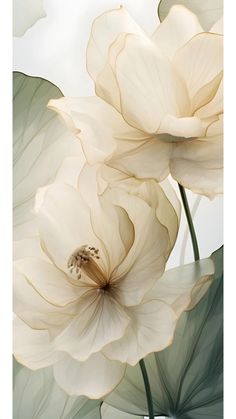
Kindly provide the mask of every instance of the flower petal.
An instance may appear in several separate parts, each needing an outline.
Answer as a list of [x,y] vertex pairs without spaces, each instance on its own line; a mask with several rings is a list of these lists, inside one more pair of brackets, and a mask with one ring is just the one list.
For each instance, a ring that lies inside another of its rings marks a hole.
[[127,312],[131,318],[131,322],[126,331],[125,335],[120,339],[107,345],[103,350],[104,354],[111,359],[127,363],[134,366],[141,358],[145,357],[148,353],[160,351],[170,345],[173,338],[175,328],[177,319],[173,309],[167,304],[158,300],[150,300],[133,307],[130,307]]
[[117,269],[112,275],[113,281],[117,286],[117,296],[124,305],[136,305],[141,301],[145,293],[162,274],[164,270],[166,261],[172,248],[173,243],[170,242],[170,237],[168,232],[168,228],[175,227],[175,223],[179,224],[177,214],[173,212],[173,225],[163,226],[158,217],[156,210],[159,200],[165,201],[168,208],[169,202],[158,185],[154,182],[141,183],[137,196],[131,196],[128,202],[126,195],[117,197],[117,204],[121,204],[126,210],[131,220],[135,227],[135,238],[134,243],[127,256]]
[[110,47],[114,42],[120,33],[130,33],[143,34],[143,31],[132,18],[122,5],[119,9],[115,9],[104,13],[100,16],[96,18],[93,24],[87,50],[87,68],[89,73],[95,82],[96,94],[101,97],[116,108],[120,110],[120,95],[116,79],[108,60],[110,49]]
[[129,322],[129,318],[119,304],[108,294],[98,289],[94,289],[87,293],[79,302],[77,309],[77,315],[68,326],[55,340],[55,345],[58,350],[66,352],[79,361],[84,361],[88,359],[90,355],[101,350],[106,344],[123,336],[125,330]]
[[13,343],[14,355],[18,362],[24,365],[33,370],[46,367],[58,361],[63,355],[55,351],[52,342],[50,341],[48,331],[44,330],[34,330],[29,327],[22,321],[18,317],[14,321],[14,341]]
[[[192,105],[192,111],[194,111],[208,102],[210,93],[209,88],[209,83],[213,94],[212,99],[220,83],[223,63],[223,36],[211,33],[203,33],[195,36],[176,53],[174,59],[174,63],[181,76],[185,80]],[[199,93],[202,88],[205,95]]]
[[13,105],[14,127],[14,170],[13,174],[14,180],[14,238],[18,240],[24,238],[33,236],[38,233],[33,210],[35,194],[37,189],[52,181],[61,163],[66,156],[82,154],[81,147],[74,134],[70,132],[59,119],[57,115],[51,111],[47,109],[46,105],[51,97],[58,98],[62,95],[59,89],[51,83],[38,77],[30,77],[18,72],[14,72],[13,86],[14,94]]
[[60,270],[56,268],[53,264],[46,261],[35,258],[25,258],[25,259],[16,260],[15,264],[19,272],[24,275],[28,282],[41,296],[43,298],[50,303],[62,307],[77,300],[79,296],[82,292],[86,291],[82,288],[74,286],[67,280],[67,276]]
[[167,114],[163,119],[157,133],[164,134],[169,134],[175,137],[182,137],[186,138],[203,136],[206,130],[204,125],[200,119],[196,117],[177,118],[171,115]]
[[69,258],[74,251],[81,246],[86,245],[95,247],[100,250],[101,258],[101,263],[107,263],[106,254],[103,253],[103,244],[96,236],[92,228],[89,209],[81,197],[79,192],[69,185],[59,184],[56,183],[37,193],[37,208],[38,216],[37,218],[41,237],[47,251],[51,256],[58,267],[69,274],[67,263]]
[[212,283],[214,271],[214,264],[211,258],[207,258],[190,264],[185,265],[166,271],[160,279],[156,283],[154,287],[146,294],[145,299],[149,300],[150,299],[156,298],[170,305],[173,309],[178,317],[181,315],[184,310],[194,307],[199,301]]
[[172,176],[181,184],[194,192],[213,198],[217,194],[221,194],[223,191],[222,180],[223,155],[222,148],[223,144],[222,123],[222,117],[220,120],[215,122],[209,127],[205,138],[200,138],[182,143],[178,144],[174,150],[171,161],[170,166]]
[[108,360],[102,353],[97,353],[92,355],[89,359],[83,362],[79,362],[68,356],[65,357],[54,365],[54,373],[55,379],[59,386],[65,390],[70,395],[84,395],[92,399],[97,399],[102,397],[111,392],[119,383],[123,377],[126,367],[123,363]]
[[[198,18],[201,24],[205,31],[208,31],[217,20],[222,16],[223,12],[223,0],[190,0],[192,1],[186,0],[178,0],[178,4],[186,7],[194,13]],[[176,0],[160,0],[158,8],[158,13],[161,23],[165,19],[169,12],[172,7],[176,4]]]
[[[153,178],[159,181],[161,181],[167,177],[169,173],[169,163],[172,150],[172,144],[159,140],[157,136],[151,136],[144,141],[135,142],[121,141],[117,142],[119,147],[110,161],[109,165],[128,174],[128,175],[143,179]],[[142,168],[140,171],[140,162],[142,162]]]
[[164,54],[155,45],[148,37],[127,34],[124,47],[118,55],[116,60],[115,71],[121,95],[121,112],[126,121],[131,125],[148,133],[155,133],[158,129],[164,115],[169,114],[176,116],[186,115],[189,110],[189,101],[185,85]]
[[204,32],[198,20],[196,15],[186,8],[181,5],[174,5],[170,10],[167,16],[161,24],[157,28],[152,37],[152,38],[156,44],[170,59],[174,56],[175,52],[194,36],[199,33]]
[[24,321],[29,326],[33,329],[49,330],[51,335],[55,335],[64,328],[66,324],[71,321],[71,316],[75,314],[76,310],[75,305],[71,305],[63,309],[63,308],[50,303],[43,298],[29,282],[26,276],[15,267],[14,272],[14,311],[18,317]]

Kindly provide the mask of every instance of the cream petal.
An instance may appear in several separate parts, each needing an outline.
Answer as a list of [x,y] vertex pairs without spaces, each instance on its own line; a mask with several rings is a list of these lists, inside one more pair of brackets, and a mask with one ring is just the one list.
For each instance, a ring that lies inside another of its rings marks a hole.
[[[117,269],[112,274],[112,281],[117,285],[116,297],[121,301],[122,305],[134,305],[139,304],[147,290],[151,287],[157,278],[161,276],[164,270],[166,261],[171,250],[171,244],[167,228],[161,224],[156,215],[156,207],[149,206],[146,202],[137,196],[131,196],[128,202],[125,194],[122,203],[135,227],[135,238],[134,243],[127,256]],[[153,188],[157,193],[155,181],[153,185],[146,185],[151,200]],[[163,195],[159,195],[158,199],[166,199]],[[121,193],[119,198],[118,205],[122,197]],[[178,223],[177,216],[174,221]]]
[[46,261],[35,258],[24,258],[26,259],[21,259],[15,262],[16,267],[21,274],[23,274],[27,281],[41,296],[44,299],[48,302],[57,306],[62,307],[77,300],[81,293],[86,291],[84,289],[80,290],[80,287],[73,286],[69,281],[68,283],[67,277],[62,271],[56,268],[53,264]]
[[34,329],[49,330],[51,335],[55,335],[71,321],[72,316],[76,313],[76,305],[70,305],[65,308],[59,307],[53,304],[51,304],[42,297],[29,282],[26,276],[14,267],[13,285],[14,285],[13,289],[14,311],[20,319],[21,319],[29,326]]
[[223,15],[219,20],[218,19],[212,27],[211,26],[210,32],[219,34],[223,34]]
[[90,37],[87,48],[87,67],[88,71],[95,83],[96,93],[101,97],[118,109],[120,108],[120,95],[116,79],[113,72],[108,59],[110,51],[110,47],[121,33],[128,33],[143,34],[143,31],[131,17],[122,5],[119,9],[115,9],[104,13],[100,16],[96,18],[93,24]]
[[170,10],[167,17],[164,20],[157,28],[152,37],[153,40],[160,49],[171,59],[172,59],[176,51],[181,47],[194,36],[199,33],[204,32],[195,14],[186,8],[180,5],[174,5]]
[[121,337],[124,333],[129,321],[129,318],[119,304],[107,293],[101,290],[95,289],[87,293],[79,302],[77,309],[77,315],[68,326],[55,340],[55,345],[58,350],[63,351],[69,354],[74,358],[80,361],[85,361],[94,353],[99,351],[108,343]]
[[64,120],[70,130],[78,137],[81,142],[84,153],[89,164],[94,164],[106,161],[112,156],[117,147],[116,140],[122,139],[138,141],[144,138],[144,133],[128,125],[119,113],[111,106],[104,101],[97,97],[88,97],[84,98],[62,98],[58,100],[51,100],[47,106],[57,112]]
[[215,95],[212,100],[211,100],[206,104],[198,109],[195,113],[195,117],[196,116],[202,119],[211,117],[213,115],[219,115],[223,113],[223,82],[222,79]]
[[[169,173],[169,163],[173,147],[171,143],[161,141],[155,136],[151,136],[144,141],[136,142],[132,141],[132,142],[119,141],[119,148],[110,161],[109,165],[128,174],[129,176],[133,176],[144,179],[153,178],[159,181],[165,180]],[[140,168],[140,161],[141,165],[141,171]],[[123,151],[124,147],[126,151]]]
[[[38,196],[37,207],[38,216],[37,218],[41,237],[47,251],[51,256],[58,267],[69,274],[67,266],[68,259],[75,250],[81,246],[86,245],[92,246],[99,249],[101,258],[99,264],[107,263],[106,256],[103,251],[103,244],[96,236],[92,228],[89,209],[81,197],[79,192],[70,186],[61,184],[53,184],[46,188],[42,193],[42,197]],[[39,191],[37,195],[41,194]]]
[[[176,53],[173,61],[178,71],[183,78],[185,80],[192,105],[192,113],[200,106],[203,106],[204,102],[202,95],[198,96],[200,89],[205,88],[205,105],[209,100],[209,89],[205,87],[213,82],[212,89],[214,95],[221,80],[217,77],[222,73],[223,59],[223,36],[210,33],[203,33],[195,36]],[[217,86],[213,81],[218,82]]]
[[177,116],[188,115],[189,109],[189,100],[185,85],[164,54],[155,45],[148,37],[127,34],[126,39],[125,46],[118,55],[116,60],[115,71],[121,95],[121,111],[124,118],[130,125],[149,133],[155,133],[158,129],[164,115],[169,114]]
[[146,294],[145,299],[149,300],[155,298],[159,299],[172,307],[178,317],[182,314],[183,311],[194,307],[199,301],[212,283],[214,271],[214,264],[211,258],[207,258],[196,262],[168,270],[163,275],[156,283],[152,289]]
[[196,193],[208,196],[210,198],[214,198],[215,195],[223,193],[223,187],[222,183],[223,179],[223,148],[222,119],[209,126],[206,137],[184,142],[185,143],[178,144],[174,150],[170,164],[171,175],[182,185]]
[[[64,120],[70,130],[80,139],[83,150],[88,161],[91,164],[102,162],[111,155],[115,148],[115,142],[113,138],[112,123],[117,117],[115,110],[107,105],[105,102],[98,98],[94,97],[90,97],[86,98],[63,98],[56,100],[50,100],[48,107],[58,113]],[[111,124],[107,124],[108,120]]]
[[130,307],[128,311],[131,321],[124,336],[120,339],[106,346],[103,350],[104,354],[111,359],[127,363],[134,366],[141,358],[145,357],[148,353],[160,351],[170,345],[172,341],[177,319],[172,307],[159,300],[150,300],[132,308]]
[[171,115],[166,115],[163,119],[159,128],[158,131],[159,134],[164,134],[166,133],[176,137],[183,137],[185,138],[203,136],[205,133],[205,129],[204,125],[200,119],[196,117],[177,118]]
[[[113,204],[114,199],[112,195],[109,191],[109,188],[99,196],[93,193],[97,190],[97,193],[99,193],[98,179],[101,166],[92,166],[86,165],[80,175],[78,187],[85,201],[91,209],[91,221],[95,234],[103,243],[107,251],[107,258],[109,262],[108,276],[121,262],[129,251],[134,239],[134,227],[127,213],[124,208]],[[87,188],[88,178],[90,182],[91,190]],[[116,189],[116,194],[119,194],[119,189]],[[129,200],[129,195],[127,195],[127,200]]]
[[29,368],[34,370],[46,367],[53,364],[59,360],[63,356],[59,353],[54,351],[53,345],[49,338],[48,331],[44,330],[34,330],[29,327],[22,321],[18,317],[14,321],[14,338],[13,345],[14,355],[17,361],[22,364]]
[[79,362],[68,356],[65,357],[54,365],[54,373],[55,379],[59,386],[70,395],[84,395],[92,399],[97,399],[102,397],[111,392],[119,383],[123,377],[125,372],[126,366],[119,362],[110,361],[101,353],[97,353],[92,355],[89,359],[83,362]]

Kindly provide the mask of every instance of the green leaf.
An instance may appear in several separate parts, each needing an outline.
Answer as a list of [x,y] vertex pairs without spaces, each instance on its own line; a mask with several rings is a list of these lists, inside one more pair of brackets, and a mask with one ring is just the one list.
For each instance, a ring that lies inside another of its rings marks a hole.
[[223,14],[223,0],[160,0],[158,8],[158,14],[160,21],[163,21],[169,12],[170,8],[174,5],[182,5],[189,9],[195,14],[196,14],[204,30],[207,31],[213,26],[215,22],[221,18]]
[[26,31],[35,23],[42,17],[46,16],[45,12],[43,8],[43,0],[13,0],[13,30],[14,36],[23,36]]
[[13,419],[30,419],[34,418],[41,419],[96,419],[100,418],[100,406],[102,402],[98,400],[90,400],[83,396],[80,397],[67,395],[56,383],[53,376],[53,367],[41,369],[37,371],[32,371],[22,366],[15,361],[14,362],[14,373],[15,377],[14,381],[13,404]]
[[[146,357],[145,361],[152,390],[155,414],[180,419],[214,419],[223,417],[222,408],[222,340],[223,322],[222,317],[223,295],[223,249],[221,248],[212,255],[215,266],[214,280],[210,288],[196,308],[188,312],[183,313],[178,323],[174,339],[172,345],[163,351]],[[128,366],[125,378],[112,394],[105,399],[107,403],[117,408],[130,413],[140,415],[147,415],[146,398],[140,368]]]
[[17,240],[34,235],[35,231],[33,207],[36,189],[52,181],[64,158],[68,156],[78,154],[81,150],[79,142],[68,130],[55,113],[47,108],[48,101],[52,98],[58,98],[63,95],[58,88],[51,83],[41,78],[27,76],[21,73],[15,72],[13,75],[13,135],[14,139],[13,150],[13,177],[14,189],[13,193],[14,209],[14,231],[15,239]]
[[135,416],[130,414],[116,409],[103,402],[101,410],[102,415],[102,419],[144,419],[143,416]]

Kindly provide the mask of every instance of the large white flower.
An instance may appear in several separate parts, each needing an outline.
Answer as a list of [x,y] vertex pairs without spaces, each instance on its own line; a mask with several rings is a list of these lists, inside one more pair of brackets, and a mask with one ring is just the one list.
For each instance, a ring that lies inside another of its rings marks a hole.
[[49,106],[62,115],[68,125],[80,138],[88,161],[92,163],[104,160],[113,167],[140,178],[154,178],[161,182],[169,173],[180,183],[195,192],[213,197],[222,191],[222,40],[219,22],[208,32],[204,32],[196,16],[183,6],[174,6],[167,17],[150,37],[140,28],[123,7],[105,13],[96,19],[93,25],[87,51],[87,64],[88,70],[95,83],[97,97],[76,99],[66,98],[50,101]]
[[[38,369],[53,364],[55,380],[69,394],[86,395],[91,398],[99,398],[110,392],[122,379],[127,363],[134,365],[148,353],[162,350],[171,343],[178,318],[183,311],[195,304],[210,284],[213,267],[210,258],[188,267],[162,275],[169,255],[175,241],[178,228],[179,203],[173,191],[167,183],[161,186],[154,181],[139,181],[123,177],[119,172],[113,169],[85,166],[81,172],[78,188],[75,173],[80,163],[77,158],[68,158],[64,163],[55,183],[39,191],[35,200],[42,251],[28,258],[18,259],[15,263],[15,307],[16,319],[14,351],[17,361],[32,369]],[[109,171],[109,183],[107,183],[107,171]]]

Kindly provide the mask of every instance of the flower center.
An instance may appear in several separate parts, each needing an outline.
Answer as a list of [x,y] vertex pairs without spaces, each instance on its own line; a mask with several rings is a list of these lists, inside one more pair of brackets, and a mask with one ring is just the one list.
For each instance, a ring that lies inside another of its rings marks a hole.
[[87,245],[83,245],[75,250],[69,258],[67,264],[67,266],[72,274],[74,270],[79,280],[81,277],[81,270],[84,265],[89,263],[91,260],[96,259],[100,259],[99,253],[99,249],[94,248],[96,247],[91,247]]

